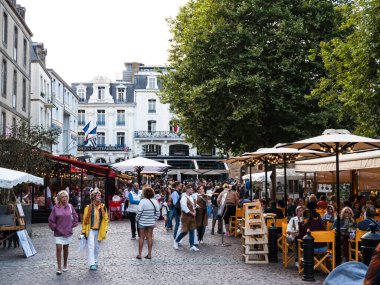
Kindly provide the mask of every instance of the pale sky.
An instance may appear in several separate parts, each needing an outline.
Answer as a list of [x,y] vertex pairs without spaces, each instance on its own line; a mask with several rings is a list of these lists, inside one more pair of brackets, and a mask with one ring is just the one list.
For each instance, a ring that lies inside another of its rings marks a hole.
[[99,75],[106,76],[112,80],[119,79],[124,69],[124,62],[136,61],[149,65],[161,65],[167,62],[170,35],[166,17],[176,17],[179,9],[189,0],[56,0],[17,0],[17,3],[26,8],[26,23],[33,33],[32,42],[43,42],[47,52],[46,64],[48,68],[53,68],[67,83],[80,82],[87,82]]

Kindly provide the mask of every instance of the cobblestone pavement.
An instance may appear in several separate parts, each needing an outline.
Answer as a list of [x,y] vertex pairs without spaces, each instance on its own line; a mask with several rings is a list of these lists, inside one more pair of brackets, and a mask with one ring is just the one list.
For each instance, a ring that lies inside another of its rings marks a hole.
[[[200,245],[200,252],[189,252],[188,237],[185,238],[183,249],[177,251],[172,248],[172,231],[166,232],[162,221],[154,231],[153,259],[149,260],[136,260],[138,240],[130,240],[131,235],[129,220],[119,222],[115,221],[110,223],[107,239],[102,245],[99,261],[99,267],[97,271],[88,271],[86,254],[77,252],[78,240],[74,239],[69,251],[69,271],[59,276],[55,275],[56,270],[55,249],[53,234],[48,228],[47,224],[36,224],[32,226],[32,241],[37,251],[36,255],[27,259],[23,257],[22,248],[11,249],[0,247],[0,284],[28,284],[32,285],[39,284],[43,285],[56,284],[177,284],[258,284],[279,284],[286,285],[309,284],[304,282],[294,266],[286,269],[282,267],[281,260],[276,264],[251,265],[243,263],[241,257],[241,238],[226,238],[226,242],[232,243],[231,247],[218,247],[214,244],[222,242],[219,235],[213,236],[209,234],[210,228],[206,229],[205,243]],[[312,284],[322,284],[325,276],[316,272],[315,277],[317,281]],[[80,235],[80,227],[75,228],[74,238]],[[147,248],[145,243],[143,252],[146,256]]]

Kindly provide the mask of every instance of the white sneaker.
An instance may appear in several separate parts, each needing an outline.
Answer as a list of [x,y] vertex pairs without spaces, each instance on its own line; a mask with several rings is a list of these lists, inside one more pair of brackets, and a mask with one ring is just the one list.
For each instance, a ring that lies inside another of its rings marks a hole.
[[178,250],[178,244],[174,239],[173,244],[173,248],[177,250]]
[[195,246],[192,246],[190,249],[190,251],[193,251],[196,252],[200,250]]

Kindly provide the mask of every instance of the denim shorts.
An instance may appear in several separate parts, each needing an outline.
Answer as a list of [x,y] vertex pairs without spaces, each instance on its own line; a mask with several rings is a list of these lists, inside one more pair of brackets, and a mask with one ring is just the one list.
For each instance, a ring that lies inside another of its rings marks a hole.
[[139,224],[138,224],[137,228],[140,229],[152,229],[155,227],[153,226],[143,226]]

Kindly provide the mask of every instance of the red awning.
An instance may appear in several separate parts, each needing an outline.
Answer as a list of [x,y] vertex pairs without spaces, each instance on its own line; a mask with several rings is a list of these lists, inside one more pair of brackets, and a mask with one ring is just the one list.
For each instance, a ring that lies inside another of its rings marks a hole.
[[95,174],[101,176],[116,177],[117,175],[111,168],[107,167],[80,161],[71,159],[65,157],[57,156],[50,154],[44,154],[49,157],[53,160],[59,162],[67,164],[70,164],[78,168],[84,169],[89,173]]

